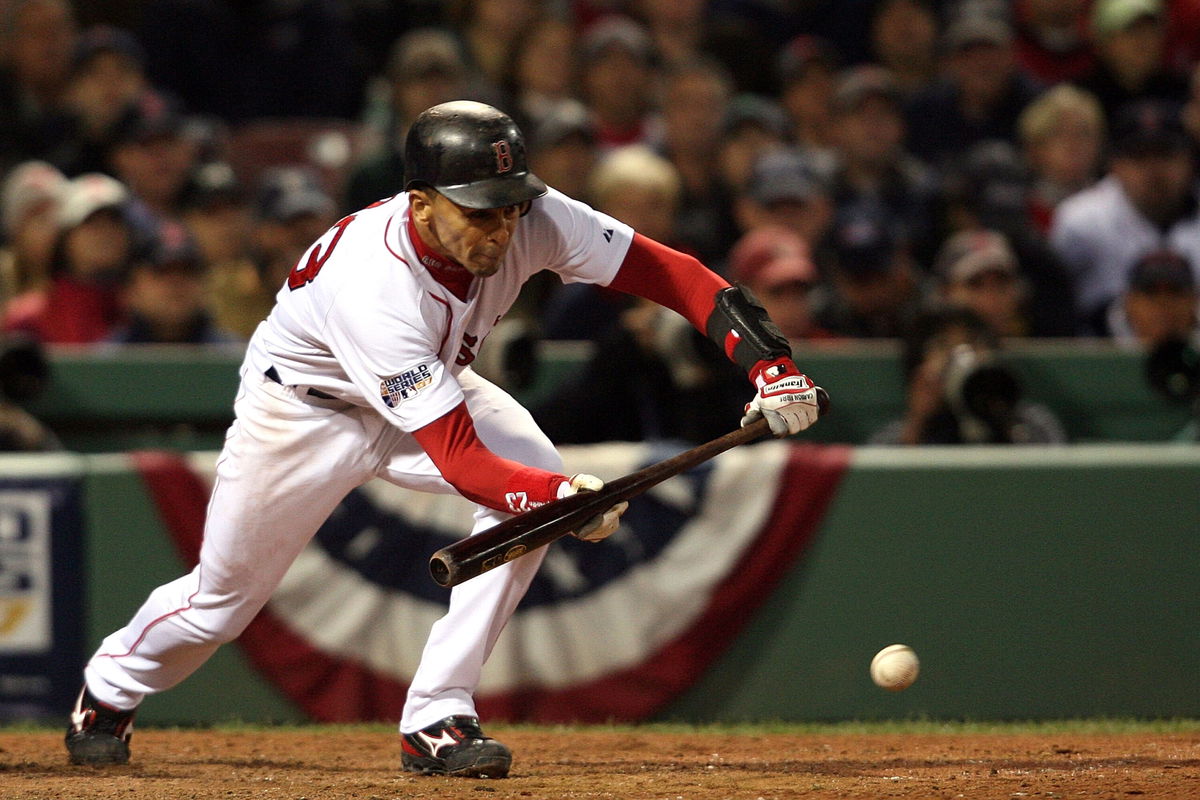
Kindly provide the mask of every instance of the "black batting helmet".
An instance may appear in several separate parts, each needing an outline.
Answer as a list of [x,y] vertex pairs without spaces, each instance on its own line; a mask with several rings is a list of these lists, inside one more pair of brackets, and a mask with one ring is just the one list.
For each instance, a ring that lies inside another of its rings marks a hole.
[[492,106],[472,101],[454,101],[431,107],[418,115],[407,135],[404,159],[406,190],[429,186],[459,205],[475,209],[496,208],[523,203],[547,192],[547,186],[528,170],[523,134],[510,117]]

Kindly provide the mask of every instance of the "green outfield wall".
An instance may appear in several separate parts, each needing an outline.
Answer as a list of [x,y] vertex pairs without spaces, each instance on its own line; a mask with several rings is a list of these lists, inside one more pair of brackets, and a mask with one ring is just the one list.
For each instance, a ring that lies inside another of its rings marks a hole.
[[[823,720],[883,718],[1026,719],[1106,715],[1146,717],[1200,717],[1200,447],[1181,445],[1083,445],[1059,448],[858,448],[815,542],[752,619],[745,632],[700,681],[658,716],[663,719],[695,721]],[[87,563],[77,573],[85,583],[86,652],[129,617],[152,587],[180,575],[183,566],[128,458],[116,455],[0,457],[0,481],[54,469],[83,476]],[[201,671],[172,691],[146,700],[139,719],[145,722],[292,721],[304,716],[254,672],[235,645],[225,646]],[[866,676],[870,657],[893,641],[913,645],[922,660],[922,673],[915,687],[895,695],[874,687]]]
[[[231,415],[243,347],[183,348],[143,346],[98,350],[55,350],[52,354],[52,385],[29,409],[54,429],[70,449],[82,452],[102,452],[151,447],[191,450],[219,449]],[[1100,342],[1026,342],[1010,346],[1009,355],[1030,399],[1044,403],[1059,416],[1072,441],[1163,442],[1178,436],[1192,416],[1188,408],[1166,402],[1150,389],[1144,378],[1143,356]],[[808,435],[813,441],[861,444],[881,425],[902,414],[904,394],[898,347],[894,342],[853,342],[797,349],[796,360],[833,396],[835,411]],[[527,403],[536,401],[581,367],[588,348],[580,343],[546,343],[533,385],[516,394]]]

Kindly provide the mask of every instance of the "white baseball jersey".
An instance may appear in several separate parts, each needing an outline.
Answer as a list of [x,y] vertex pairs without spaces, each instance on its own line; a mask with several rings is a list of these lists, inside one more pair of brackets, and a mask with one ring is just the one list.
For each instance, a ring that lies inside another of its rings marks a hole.
[[520,220],[500,270],[494,275],[473,280],[465,300],[461,300],[431,276],[411,243],[407,192],[344,218],[308,250],[277,297],[276,306],[251,339],[248,361],[264,370],[274,366],[284,384],[307,386],[359,405],[370,405],[403,430],[411,432],[445,415],[464,399],[455,377],[473,360],[488,333],[512,305],[526,279],[546,268],[559,274],[565,282],[609,283],[618,271],[633,238],[632,228],[552,189],[534,201],[528,214]]

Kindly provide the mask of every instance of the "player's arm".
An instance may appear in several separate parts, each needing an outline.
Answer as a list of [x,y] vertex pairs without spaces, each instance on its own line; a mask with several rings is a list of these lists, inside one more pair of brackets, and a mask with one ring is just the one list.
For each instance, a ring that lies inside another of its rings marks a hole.
[[[521,464],[493,453],[480,440],[464,401],[442,417],[416,430],[412,434],[430,457],[444,479],[465,497],[477,503],[508,513],[519,513],[580,491],[598,491],[604,482],[592,475],[580,474],[571,477]],[[579,538],[595,541],[605,538],[617,529],[620,517],[628,503],[620,503],[592,520],[576,533]]]
[[730,359],[744,368],[758,391],[747,408],[741,424],[747,425],[759,416],[766,416],[775,436],[783,436],[804,430],[816,421],[819,413],[815,387],[792,361],[790,344],[755,297],[743,287],[733,287],[694,258],[639,234],[635,234],[620,268],[608,286],[623,292],[647,298],[677,312],[716,343]]

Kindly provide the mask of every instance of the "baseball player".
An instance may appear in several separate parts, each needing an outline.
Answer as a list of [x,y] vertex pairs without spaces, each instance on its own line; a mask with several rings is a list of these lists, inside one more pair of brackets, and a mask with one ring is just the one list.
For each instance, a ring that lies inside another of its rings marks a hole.
[[[551,500],[604,486],[595,475],[562,475],[560,456],[515,399],[469,369],[485,338],[535,272],[549,268],[567,281],[597,283],[659,302],[681,313],[746,368],[757,389],[742,423],[765,416],[778,437],[803,430],[817,419],[816,389],[791,360],[788,344],[757,303],[691,258],[635,233],[626,225],[548,187],[527,169],[523,135],[508,116],[485,104],[457,100],[430,108],[414,121],[405,144],[406,191],[341,219],[309,248],[278,293],[276,305],[249,342],[234,407],[236,415],[218,460],[198,566],[191,573],[155,589],[126,626],[105,638],[86,666],[84,683],[65,738],[72,763],[125,763],[136,707],[146,695],[168,689],[196,670],[220,644],[236,638],[267,600],[298,553],[349,490],[377,477],[411,489],[463,495],[476,503],[475,532]],[[432,628],[400,719],[403,769],[420,773],[504,778],[512,762],[509,748],[482,733],[472,699],[482,666],[545,555],[541,549],[452,589],[448,612]],[[592,519],[576,536],[599,541],[618,528],[623,503]]]

